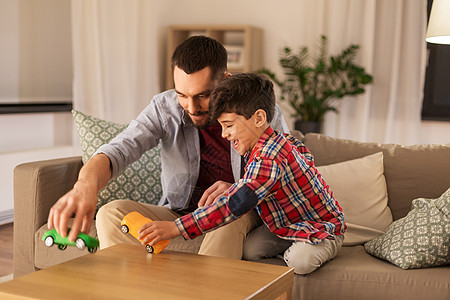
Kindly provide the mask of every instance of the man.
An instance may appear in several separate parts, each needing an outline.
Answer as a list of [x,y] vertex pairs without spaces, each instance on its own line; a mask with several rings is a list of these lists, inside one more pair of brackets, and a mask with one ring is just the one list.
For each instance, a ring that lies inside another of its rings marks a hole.
[[[139,243],[128,235],[123,235],[118,228],[122,218],[130,211],[137,211],[153,220],[162,220],[171,221],[202,206],[209,205],[226,193],[231,184],[241,177],[242,170],[241,157],[221,135],[221,128],[219,124],[210,120],[208,112],[209,96],[215,86],[222,80],[231,75],[227,71],[227,54],[225,48],[216,40],[202,36],[194,36],[181,43],[175,50],[172,57],[172,68],[174,77],[175,89],[164,92],[155,96],[150,103],[128,127],[107,145],[103,145],[83,167],[72,190],[58,200],[56,204],[51,208],[48,220],[49,229],[54,227],[62,236],[66,236],[69,218],[75,213],[75,218],[68,239],[74,241],[79,231],[87,232],[92,224],[96,208],[98,191],[104,187],[110,179],[120,173],[126,166],[140,158],[143,153],[161,143],[162,183],[163,194],[158,206],[143,204],[128,200],[116,200],[103,206],[97,214],[96,223],[101,249],[119,243]],[[247,233],[262,222],[255,212],[238,221],[206,235],[198,253],[203,254],[241,259],[243,242]],[[272,124],[275,129],[288,132],[286,124],[278,106]]]

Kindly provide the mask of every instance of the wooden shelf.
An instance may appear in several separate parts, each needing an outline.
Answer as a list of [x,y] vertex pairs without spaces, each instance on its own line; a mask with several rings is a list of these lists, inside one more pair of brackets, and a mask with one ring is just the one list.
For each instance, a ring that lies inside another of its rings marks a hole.
[[262,29],[253,26],[245,25],[175,25],[169,27],[168,32],[167,60],[166,81],[166,89],[171,89],[174,87],[172,70],[170,64],[172,54],[177,45],[189,37],[195,35],[203,35],[211,37],[219,41],[226,47],[229,54],[229,63],[228,70],[232,73],[250,72],[259,69],[263,66],[262,45],[263,34]]

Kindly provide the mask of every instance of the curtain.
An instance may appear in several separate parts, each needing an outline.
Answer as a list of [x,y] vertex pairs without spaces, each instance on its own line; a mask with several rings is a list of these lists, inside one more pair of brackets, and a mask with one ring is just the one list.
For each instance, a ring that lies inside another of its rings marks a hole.
[[358,60],[374,78],[373,84],[367,87],[365,95],[344,99],[338,106],[339,114],[329,113],[326,117],[324,128],[324,133],[331,136],[362,141],[371,141],[383,143],[419,144],[421,120],[421,108],[426,60],[426,44],[424,40],[426,28],[426,0],[365,0],[331,1],[322,1],[317,10],[318,15],[316,28],[328,36],[330,41],[339,41],[339,50],[351,43],[360,45]]
[[73,102],[74,108],[94,116],[111,121],[125,124],[130,122],[148,103],[153,95],[160,91],[157,43],[154,42],[157,28],[152,22],[152,13],[150,1],[142,0],[72,0],[72,42],[74,71],[73,94]]

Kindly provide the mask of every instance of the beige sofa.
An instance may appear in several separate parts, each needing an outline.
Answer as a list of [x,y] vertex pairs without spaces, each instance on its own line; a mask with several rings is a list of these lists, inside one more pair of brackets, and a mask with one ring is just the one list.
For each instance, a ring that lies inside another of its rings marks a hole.
[[[366,252],[362,243],[352,245],[347,245],[343,247],[336,258],[309,275],[303,276],[296,275],[293,292],[293,299],[450,299],[450,266],[404,270],[388,262],[375,257]],[[328,165],[355,159],[379,152],[383,152],[384,172],[388,198],[388,209],[392,214],[394,221],[402,218],[410,211],[412,200],[420,197],[437,198],[450,187],[450,144],[406,146],[358,142],[332,138],[318,134],[307,134],[302,140],[314,155],[317,166]],[[70,248],[61,252],[55,247],[47,248],[40,239],[44,231],[49,209],[58,198],[73,186],[82,163],[80,157],[67,158],[28,163],[17,166],[14,172],[15,207],[14,238],[14,275],[19,276],[87,253]],[[186,242],[180,238],[170,244],[171,249],[196,253],[201,242],[201,238]],[[266,259],[261,262],[283,264],[282,259]],[[375,229],[367,233],[376,236],[382,233]],[[94,227],[90,234],[96,235]]]

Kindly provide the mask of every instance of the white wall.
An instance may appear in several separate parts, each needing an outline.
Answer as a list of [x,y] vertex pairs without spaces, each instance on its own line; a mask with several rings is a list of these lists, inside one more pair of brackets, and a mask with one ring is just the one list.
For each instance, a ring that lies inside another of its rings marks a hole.
[[[71,19],[70,0],[0,0],[0,103],[50,102],[71,101],[72,97]],[[77,148],[72,147],[72,120],[70,112],[54,113],[0,114],[0,195],[0,224],[11,221],[13,210],[13,169],[18,164],[31,161],[76,155],[81,154]]]
[[71,101],[72,95],[71,27],[70,0],[0,0],[0,103],[40,102],[59,101]]

